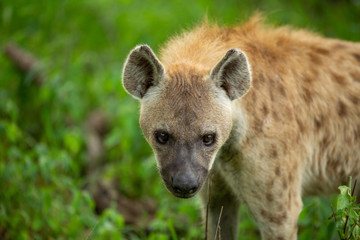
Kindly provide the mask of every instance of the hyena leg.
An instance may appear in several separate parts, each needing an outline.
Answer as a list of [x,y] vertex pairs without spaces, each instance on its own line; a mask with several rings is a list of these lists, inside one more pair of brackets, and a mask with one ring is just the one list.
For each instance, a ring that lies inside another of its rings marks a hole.
[[[201,198],[203,205],[203,212],[204,222],[207,222],[207,239],[210,240],[216,239],[220,239],[219,236],[223,239],[230,240],[237,239],[237,227],[238,219],[239,203],[238,199],[234,196],[220,175],[215,173],[212,173],[203,188],[201,194]],[[207,185],[210,180],[210,186]],[[219,221],[219,227],[217,230],[218,223]],[[217,237],[214,237],[216,233]],[[208,194],[208,189],[210,190]]]
[[302,208],[302,202],[300,194],[300,188],[295,185],[283,180],[276,183],[277,181],[270,180],[268,183],[273,186],[262,187],[265,185],[259,184],[257,188],[255,185],[246,193],[242,196],[245,203],[255,219],[257,223],[263,240],[297,240],[297,221]]

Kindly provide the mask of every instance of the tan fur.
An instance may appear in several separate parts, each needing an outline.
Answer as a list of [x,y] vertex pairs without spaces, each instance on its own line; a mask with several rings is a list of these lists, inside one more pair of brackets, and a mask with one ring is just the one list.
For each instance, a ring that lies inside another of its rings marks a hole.
[[[189,130],[203,127],[202,122],[217,122],[216,128],[232,128],[230,132],[225,130],[213,152],[203,159],[216,157],[212,170],[212,185],[209,222],[209,238],[213,236],[220,208],[224,206],[223,220],[221,226],[223,239],[236,238],[237,209],[241,200],[246,205],[257,222],[263,239],[296,239],[297,227],[297,219],[302,207],[301,197],[310,195],[334,193],[339,185],[348,183],[349,177],[360,178],[360,44],[321,37],[315,34],[286,27],[278,28],[267,27],[262,24],[259,16],[254,16],[246,25],[230,28],[222,28],[205,24],[170,40],[162,50],[160,59],[165,70],[164,85],[160,87],[149,88],[148,97],[142,100],[141,117],[147,121],[141,121],[145,137],[155,149],[151,135],[148,121],[173,122],[184,135],[182,139],[188,139]],[[231,102],[231,108],[224,96],[207,83],[211,71],[228,50],[234,48],[239,49],[245,53],[252,70],[252,86],[248,93],[237,100]],[[205,187],[202,192],[206,203]],[[205,168],[209,163],[202,159]],[[179,114],[183,124],[179,125]],[[191,123],[199,124],[192,128]],[[221,105],[227,110],[223,112]],[[153,113],[161,110],[161,114]],[[230,116],[232,123],[228,122]]]

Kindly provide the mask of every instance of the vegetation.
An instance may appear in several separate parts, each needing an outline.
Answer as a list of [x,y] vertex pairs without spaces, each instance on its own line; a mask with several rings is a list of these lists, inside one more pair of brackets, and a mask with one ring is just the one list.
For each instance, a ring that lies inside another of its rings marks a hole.
[[337,198],[336,207],[331,217],[335,219],[338,235],[341,240],[360,239],[360,205],[356,203],[356,196],[354,196],[355,186],[356,188],[356,180],[352,188],[351,177],[349,186],[339,186],[340,193]]
[[[193,26],[207,15],[211,21],[217,20],[219,24],[236,24],[247,19],[257,8],[268,15],[268,22],[275,24],[289,24],[319,32],[327,36],[356,41],[360,41],[360,0],[333,0],[329,1],[311,0],[298,1],[280,0],[209,1],[203,0],[193,2],[160,0],[147,1],[135,0],[87,0],[69,1],[63,0],[41,1],[6,0],[0,2],[0,47],[7,50],[0,55],[0,239],[204,239],[204,228],[200,218],[201,207],[197,199],[182,200],[171,196],[162,185],[151,150],[144,139],[138,125],[138,103],[125,93],[121,85],[122,64],[129,50],[139,43],[148,43],[155,51],[169,37]],[[335,222],[326,220],[332,214],[330,201],[321,198],[305,198],[305,207],[299,221],[300,239],[338,239]],[[259,234],[246,208],[241,208],[240,234],[248,239],[259,239]],[[140,208],[136,219],[130,219],[136,214],[126,213]],[[31,53],[35,58],[28,56],[21,48]],[[101,201],[106,201],[103,205],[110,208],[101,207]],[[7,45],[11,42],[18,45]]]

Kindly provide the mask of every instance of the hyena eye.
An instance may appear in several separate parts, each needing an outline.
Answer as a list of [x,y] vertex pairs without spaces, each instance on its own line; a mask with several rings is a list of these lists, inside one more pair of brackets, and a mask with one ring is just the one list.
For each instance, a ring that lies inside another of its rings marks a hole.
[[209,146],[213,144],[215,141],[215,134],[207,134],[203,136],[203,142],[205,146]]
[[165,132],[161,131],[156,131],[155,134],[156,141],[161,144],[166,144],[168,142],[169,138],[169,134]]

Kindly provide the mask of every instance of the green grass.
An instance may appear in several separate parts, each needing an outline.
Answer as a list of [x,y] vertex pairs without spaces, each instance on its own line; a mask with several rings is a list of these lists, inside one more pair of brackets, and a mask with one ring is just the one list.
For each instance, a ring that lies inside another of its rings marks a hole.
[[[0,239],[86,239],[90,234],[90,239],[198,239],[204,236],[200,213],[200,205],[197,199],[184,200],[173,197],[164,188],[157,172],[152,152],[143,137],[138,125],[138,103],[124,92],[121,83],[122,64],[131,48],[140,43],[147,43],[156,51],[171,36],[192,27],[206,17],[221,24],[236,24],[247,19],[256,10],[263,10],[270,23],[278,25],[288,24],[322,33],[326,36],[355,41],[360,41],[360,0],[344,1],[337,0],[325,1],[306,0],[302,1],[277,0],[211,1],[173,1],[163,0],[145,1],[137,0],[39,1],[6,0],[0,2],[0,48],[4,47],[8,42],[14,42],[39,58],[45,81],[41,89],[33,83],[33,75],[20,73],[4,54],[0,54]],[[119,192],[130,198],[139,199],[152,198],[156,200],[158,208],[155,218],[147,228],[136,228],[125,225],[123,217],[111,208],[99,216],[95,214],[94,201],[84,187],[87,183],[84,174],[87,166],[85,120],[93,109],[100,109],[109,117],[110,129],[104,143],[107,164],[102,174],[106,180],[114,179]],[[334,239],[334,225],[326,219],[331,215],[330,202],[320,198],[305,199],[305,208],[299,222],[300,239]],[[258,232],[248,212],[243,207],[241,211],[240,233],[248,239],[258,239]]]

